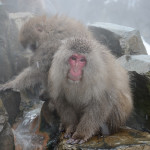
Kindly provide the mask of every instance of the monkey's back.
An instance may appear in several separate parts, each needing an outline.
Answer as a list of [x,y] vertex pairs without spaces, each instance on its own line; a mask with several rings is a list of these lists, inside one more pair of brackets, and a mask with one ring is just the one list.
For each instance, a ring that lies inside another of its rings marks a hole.
[[60,39],[58,40],[63,40],[67,38],[78,36],[79,38],[79,36],[83,37],[87,37],[91,36],[90,32],[86,29],[88,28],[83,25],[83,24],[78,21],[74,19],[72,19],[66,16],[60,15],[55,15],[55,16],[48,18],[47,21],[48,22],[47,25],[46,32],[50,33],[49,34],[50,41],[51,40],[55,40]]

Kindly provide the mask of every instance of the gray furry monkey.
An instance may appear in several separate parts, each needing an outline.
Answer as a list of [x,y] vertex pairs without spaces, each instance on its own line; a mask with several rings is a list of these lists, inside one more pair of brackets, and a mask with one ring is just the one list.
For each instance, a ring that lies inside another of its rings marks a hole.
[[105,46],[96,42],[92,37],[83,37],[78,37],[70,38],[64,42],[56,53],[55,53],[49,73],[48,79],[49,83],[49,90],[51,98],[53,101],[59,115],[62,123],[66,131],[65,136],[68,140],[67,142],[71,144],[82,143],[86,141],[94,135],[100,130],[102,134],[110,134],[118,131],[119,127],[123,125],[126,121],[128,117],[132,110],[133,104],[130,91],[128,75],[126,71],[120,66],[116,60]]

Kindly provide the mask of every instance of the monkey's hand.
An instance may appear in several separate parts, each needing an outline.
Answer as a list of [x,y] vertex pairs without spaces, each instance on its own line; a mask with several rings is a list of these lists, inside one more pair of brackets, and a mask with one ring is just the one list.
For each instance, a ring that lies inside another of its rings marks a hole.
[[85,128],[82,129],[82,127],[81,129],[79,125],[79,129],[77,126],[77,129],[72,136],[67,142],[69,144],[73,144],[71,145],[76,144],[81,144],[85,142],[91,137],[92,137],[93,134],[91,133],[93,132],[89,131],[93,129],[86,130],[89,128],[86,129],[86,125],[85,124]]
[[64,138],[70,138],[76,129],[76,127],[78,123],[77,115],[76,114],[73,108],[69,105],[68,104],[62,96],[58,98],[56,102],[55,100],[55,104],[56,108],[61,120],[61,125],[60,130],[62,126],[63,127],[65,131]]
[[74,126],[76,125],[70,125],[67,127],[62,123],[60,123],[59,130],[61,132],[65,132],[64,137],[64,138],[68,139],[71,138],[71,137],[74,132],[76,127]]
[[73,134],[71,138],[66,142],[69,144],[81,144],[85,142],[91,137],[92,137],[92,136],[94,132],[93,133],[92,128],[91,130],[88,124],[87,126],[88,122],[86,125],[86,121],[84,125],[81,123],[83,122],[79,123],[76,130]]
[[75,132],[73,135],[73,137],[68,140],[67,139],[67,144],[73,144],[71,145],[76,144],[82,144],[88,140],[81,139],[81,135],[77,135],[79,134]]
[[94,121],[89,119],[88,117],[90,116],[89,114],[85,114],[81,119],[81,120],[77,126],[76,130],[73,134],[71,138],[66,142],[69,144],[81,144],[85,142],[94,135],[94,134],[96,130],[94,129],[98,129],[98,126],[96,127],[95,128]]
[[73,125],[69,125],[66,129],[66,131],[64,135],[64,138],[68,139],[71,138],[71,137],[74,132],[76,127]]
[[[76,130],[72,136],[71,139],[68,140],[67,143],[72,144],[81,144],[85,142],[99,131],[100,131],[100,126],[103,124],[104,120],[104,115],[100,115],[103,113],[101,109],[98,108],[100,108],[100,104],[97,102],[93,100],[93,102],[92,100],[90,104],[89,102],[89,105],[85,108],[84,113],[81,118],[77,126]],[[105,116],[107,112],[106,110]],[[109,109],[108,111],[109,112]]]
[[1,84],[0,87],[0,91],[5,91],[10,89],[14,91],[19,91],[19,90],[15,88],[15,83],[12,81],[8,82],[4,84]]

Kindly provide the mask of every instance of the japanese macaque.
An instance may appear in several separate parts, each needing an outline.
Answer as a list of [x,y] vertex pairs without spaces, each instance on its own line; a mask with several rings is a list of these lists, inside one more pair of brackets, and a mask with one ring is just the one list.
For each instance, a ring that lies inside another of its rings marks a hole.
[[58,15],[49,18],[43,17],[38,17],[32,18],[27,22],[24,24],[20,32],[20,41],[22,45],[26,48],[30,47],[33,52],[33,56],[31,56],[30,60],[30,64],[28,68],[24,69],[24,71],[19,74],[15,79],[8,82],[7,83],[0,86],[0,90],[12,89],[15,90],[21,90],[32,87],[39,83],[43,85],[43,88],[47,89],[47,83],[48,71],[51,65],[51,62],[54,54],[58,49],[61,44],[61,40],[74,36],[78,35],[79,34],[85,36],[90,36],[90,34],[84,26],[79,22],[75,20],[68,18],[64,16],[56,16]]
[[43,42],[47,41],[55,43],[59,40],[59,41],[64,39],[65,38],[74,36],[79,34],[85,36],[89,36],[90,33],[88,32],[84,25],[83,26],[80,22],[73,19],[69,18],[65,16],[60,16],[56,15],[54,16],[49,18],[45,16],[36,17],[29,19],[29,21],[24,24],[20,31],[20,35],[19,37],[20,41],[24,48],[29,48],[34,52]]
[[124,125],[128,117],[132,110],[133,104],[130,91],[128,75],[126,71],[120,66],[116,60],[105,46],[96,42],[93,38],[79,37],[72,37],[74,38],[66,39],[57,52],[55,53],[49,73],[48,77],[49,85],[49,89],[50,95],[55,105],[57,111],[61,119],[61,121],[65,129],[65,136],[63,137],[69,138],[67,143],[74,144],[78,143],[80,144],[86,141],[94,135],[100,130],[102,135],[108,134],[112,134],[118,130],[120,126]]

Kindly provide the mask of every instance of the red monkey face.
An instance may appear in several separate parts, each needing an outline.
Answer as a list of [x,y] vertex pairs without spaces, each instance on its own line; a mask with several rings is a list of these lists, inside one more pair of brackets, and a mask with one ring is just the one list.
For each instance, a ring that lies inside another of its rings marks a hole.
[[84,56],[80,54],[73,54],[69,59],[70,69],[68,74],[68,78],[73,81],[80,81],[82,77],[83,71],[83,69],[86,64],[86,60],[85,56]]

